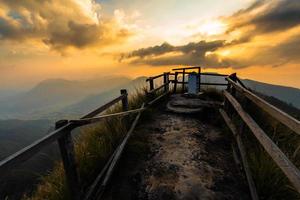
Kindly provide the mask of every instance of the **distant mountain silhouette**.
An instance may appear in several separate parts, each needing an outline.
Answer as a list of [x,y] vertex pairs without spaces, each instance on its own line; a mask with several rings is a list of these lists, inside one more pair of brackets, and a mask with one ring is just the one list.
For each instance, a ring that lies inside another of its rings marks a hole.
[[300,89],[295,88],[291,87],[276,85],[265,83],[247,79],[243,80],[243,81],[247,87],[251,88],[251,89],[268,96],[272,96],[289,104],[291,104],[296,107],[299,108],[300,108]]
[[[300,108],[300,89],[295,88],[291,87],[276,85],[260,82],[248,79],[242,79],[242,81],[245,85],[251,89],[267,96],[272,96],[278,99],[294,106],[298,108]],[[201,79],[202,82],[217,83],[226,83],[225,79],[226,78],[222,77],[203,76]]]
[[[60,106],[60,110],[56,109],[58,111],[45,113],[39,116],[44,118],[59,119],[66,117],[71,118],[75,118],[84,114],[100,106],[118,96],[121,88],[127,88],[129,92],[133,92],[144,86],[146,77],[142,77],[132,80],[122,77],[114,78],[106,79],[105,83],[99,82],[91,82],[79,83],[75,81],[68,81],[60,79],[50,80],[43,81],[27,93],[18,95],[18,98],[25,98],[26,101],[33,101],[37,98],[43,98],[49,96],[53,103]],[[0,199],[4,198],[6,194],[10,194],[11,199],[19,199],[24,191],[31,191],[32,185],[36,184],[40,175],[45,173],[52,168],[54,161],[59,158],[57,143],[54,142],[28,161],[8,174],[0,178]],[[12,119],[10,120],[0,120],[0,160],[1,160],[47,134],[49,131],[53,130],[54,120],[18,120]],[[36,103],[46,109],[50,102],[37,101]],[[19,108],[26,109],[21,107],[22,99],[11,99],[12,103],[18,103]],[[61,97],[58,95],[65,96],[70,95],[74,98],[81,99],[78,101],[73,101],[66,97]],[[64,101],[65,107],[61,106],[61,101]],[[79,94],[83,95],[83,98],[77,98]],[[83,91],[83,86],[90,91]],[[57,97],[52,99],[50,95],[54,95]],[[33,95],[31,99],[29,98],[29,94]],[[72,92],[65,91],[68,89],[72,90]],[[29,105],[34,109],[34,104]],[[77,102],[73,104],[68,104],[71,102]],[[32,117],[28,114],[28,118]]]
[[140,77],[136,79],[135,79],[128,83],[121,86],[116,87],[108,91],[103,92],[98,94],[91,95],[85,98],[81,101],[66,107],[62,109],[60,114],[59,115],[67,117],[69,116],[73,116],[73,117],[82,115],[89,112],[89,111],[93,110],[116,97],[120,95],[120,89],[124,88],[128,90],[129,94],[133,93],[137,90],[146,86],[146,77]]
[[[69,119],[76,118],[100,106],[114,98],[120,94],[120,89],[125,88],[131,93],[146,85],[146,77],[140,77],[134,80],[124,77],[107,77],[98,80],[84,81],[70,81],[62,79],[52,79],[43,81],[35,87],[27,92],[12,96],[0,99],[0,118],[12,117],[26,119],[40,119],[38,120],[18,120],[14,119],[8,120],[0,120],[0,160],[22,148],[45,135],[53,129],[53,125],[55,120],[64,118]],[[26,185],[33,185],[38,179],[39,175],[44,173],[52,167],[53,161],[58,158],[58,151],[57,144],[53,143],[23,165],[13,170],[13,173],[0,177],[0,199],[4,197],[2,194],[14,194],[16,198],[24,191],[28,189]],[[292,106],[300,107],[300,90],[295,88],[273,85],[250,80],[242,80],[246,85],[272,104],[299,119],[300,117],[300,110]],[[212,82],[225,83],[224,77],[211,77],[207,76],[202,78],[202,82]],[[33,184],[23,184],[24,182]]]
[[[18,95],[8,95],[8,97],[6,92],[0,99],[0,119],[15,119],[57,119],[61,117],[77,116],[97,107],[118,95],[121,88],[129,88],[129,91],[133,91],[134,89],[145,85],[145,77],[141,77],[134,80],[121,76],[110,76],[93,80],[81,81],[73,81],[61,79],[50,79],[42,81],[29,91],[17,94]],[[300,89],[289,87],[269,84],[246,79],[242,81],[250,88],[258,92],[266,95],[275,97],[281,100],[300,108]],[[225,83],[224,77],[220,77],[202,76],[202,82],[212,82]]]
[[51,79],[40,82],[37,86],[26,92],[16,95],[5,98],[0,99],[0,119],[18,118],[21,119],[38,119],[49,113],[59,111],[63,108],[78,102],[90,95],[97,94],[110,90],[121,85],[128,84],[131,80],[126,77],[113,76],[111,77],[104,77],[100,79],[95,80],[83,81],[72,81],[61,79]]

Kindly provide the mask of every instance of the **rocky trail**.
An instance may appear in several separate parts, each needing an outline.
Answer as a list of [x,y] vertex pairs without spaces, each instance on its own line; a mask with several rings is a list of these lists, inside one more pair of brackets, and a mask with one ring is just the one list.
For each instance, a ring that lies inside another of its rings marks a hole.
[[[190,115],[173,113],[168,111],[163,107],[160,111],[156,111],[155,118],[143,123],[135,130],[135,134],[121,160],[110,185],[105,194],[105,199],[146,200],[182,200],[243,199],[250,199],[245,179],[242,173],[235,164],[232,154],[231,143],[231,138],[220,127],[216,126],[216,116],[205,117],[207,112],[204,110],[199,114]],[[212,111],[209,111],[211,116]]]

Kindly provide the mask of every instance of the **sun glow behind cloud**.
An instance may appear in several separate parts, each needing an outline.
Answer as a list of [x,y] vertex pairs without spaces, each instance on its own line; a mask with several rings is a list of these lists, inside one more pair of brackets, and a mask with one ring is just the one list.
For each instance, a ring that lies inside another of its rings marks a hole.
[[83,12],[88,17],[93,20],[94,23],[98,24],[100,20],[101,14],[100,15],[101,10],[101,6],[100,4],[90,0],[74,0],[79,6]]
[[223,34],[226,30],[226,24],[223,22],[216,20],[211,20],[213,21],[208,21],[201,25],[200,24],[199,28],[195,30],[197,31],[204,34],[209,36],[214,35]]
[[[46,78],[58,76],[76,79],[100,74],[104,71],[110,74],[118,73],[135,76],[144,75],[180,65],[199,65],[220,71],[229,69],[238,70],[241,75],[245,74],[250,78],[256,78],[258,72],[272,70],[279,72],[276,67],[295,69],[290,67],[300,62],[295,52],[299,52],[296,44],[300,43],[297,38],[300,34],[300,27],[297,13],[291,13],[300,6],[298,1],[278,0],[271,1],[239,0],[228,0],[225,6],[221,0],[192,0],[188,3],[171,0],[161,1],[157,0],[142,2],[138,0],[112,0],[108,1],[80,0],[64,0],[42,1],[16,1],[0,0],[0,67],[0,73],[6,77],[0,80],[0,85],[9,85],[11,80],[23,82],[38,81]],[[152,54],[144,57],[131,57],[120,62],[120,54],[128,54],[139,49],[151,50]],[[27,68],[32,72],[26,72],[23,79],[14,77],[21,77]],[[300,87],[300,82],[293,78],[296,86]],[[156,48],[160,51],[166,47],[170,49],[164,49],[161,53],[155,53]],[[283,16],[277,17],[276,13],[287,13]],[[170,45],[161,45],[166,43]]]

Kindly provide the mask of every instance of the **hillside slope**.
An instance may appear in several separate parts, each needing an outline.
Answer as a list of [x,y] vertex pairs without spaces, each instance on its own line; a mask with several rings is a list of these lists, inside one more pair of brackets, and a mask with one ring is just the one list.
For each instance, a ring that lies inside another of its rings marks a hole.
[[[276,85],[260,82],[248,79],[242,79],[242,81],[246,86],[255,91],[265,95],[268,96],[272,96],[276,98],[294,106],[298,108],[300,108],[300,89],[296,88],[278,85]],[[203,76],[201,79],[202,82],[215,83],[226,83],[225,78],[223,77],[219,77]],[[225,88],[223,87],[219,87],[223,89]]]
[[65,107],[71,105],[80,101],[89,96],[89,95],[98,94],[102,92],[108,91],[114,88],[130,83],[131,79],[125,77],[112,76],[114,77],[104,77],[100,79],[95,80],[81,81],[72,81],[61,79],[51,79],[43,81],[36,85],[35,87],[28,91],[20,94],[0,99],[0,119],[16,118],[21,119],[31,119],[46,118],[45,115],[49,113],[59,111]]
[[300,89],[284,86],[270,84],[256,81],[247,79],[246,79],[242,81],[246,84],[245,85],[254,90],[258,92],[268,96],[272,96],[288,103],[289,103],[298,108],[300,108]]

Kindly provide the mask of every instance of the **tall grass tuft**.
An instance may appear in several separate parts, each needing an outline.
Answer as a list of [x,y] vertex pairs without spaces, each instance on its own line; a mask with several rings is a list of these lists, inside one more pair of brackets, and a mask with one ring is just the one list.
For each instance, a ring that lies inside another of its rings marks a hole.
[[[130,123],[136,115],[133,114],[125,117],[128,119],[124,121],[124,117],[120,117],[108,118],[100,122],[93,125],[89,125],[83,128],[80,128],[80,133],[75,139],[75,151],[78,168],[83,189],[87,189],[88,185],[91,184],[97,174],[101,169],[110,155],[125,135]],[[24,199],[31,200],[54,200],[71,199],[68,193],[65,177],[64,170],[61,162],[60,161],[56,163],[54,168],[48,175],[41,178],[41,181],[33,195],[30,197],[24,197]],[[140,107],[142,103],[146,101],[147,97],[145,93],[145,89],[140,89],[129,96],[129,109],[135,109]],[[105,112],[108,113],[113,113],[122,111],[120,104],[119,104]]]
[[[250,130],[247,127],[241,134],[245,146],[251,170],[258,192],[260,199],[277,200],[289,200],[300,199],[299,193],[294,189],[292,185],[281,170],[264,149]],[[300,144],[300,136],[295,133],[279,122],[256,105],[241,96],[237,96],[243,107],[273,141],[288,157],[299,169],[300,165],[300,153],[296,151]],[[243,123],[239,117],[235,114],[234,121],[239,127]]]

